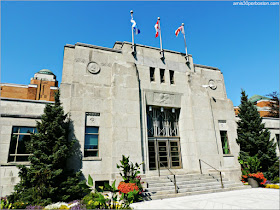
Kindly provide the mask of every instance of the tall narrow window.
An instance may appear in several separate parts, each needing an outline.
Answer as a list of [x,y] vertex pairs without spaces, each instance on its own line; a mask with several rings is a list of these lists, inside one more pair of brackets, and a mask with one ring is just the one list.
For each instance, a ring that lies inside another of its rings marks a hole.
[[175,83],[174,80],[174,71],[173,70],[169,70],[170,78],[170,84],[174,84]]
[[98,127],[88,126],[87,125],[85,132],[85,138],[84,153],[84,157],[97,157],[98,155],[98,145],[99,129]]
[[222,142],[223,154],[230,154],[229,144],[228,140],[227,131],[220,131],[221,141]]
[[154,67],[150,67],[150,79],[151,83],[153,81],[155,81],[155,68]]
[[164,83],[165,81],[165,70],[164,69],[160,69],[160,79],[161,83]]
[[30,142],[31,138],[31,134],[37,132],[37,129],[33,127],[24,127],[14,126],[12,129],[12,133],[10,145],[8,160],[8,162],[19,162],[28,161],[28,156],[30,156],[29,152],[28,152],[26,147],[29,142]]

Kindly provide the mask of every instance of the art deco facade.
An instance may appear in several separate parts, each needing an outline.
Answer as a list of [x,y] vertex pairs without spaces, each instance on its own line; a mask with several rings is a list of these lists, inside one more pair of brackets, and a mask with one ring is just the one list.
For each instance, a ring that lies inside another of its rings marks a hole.
[[61,90],[61,98],[66,112],[70,112],[74,129],[71,137],[79,140],[83,155],[81,166],[85,176],[89,174],[97,181],[107,180],[111,181],[119,176],[116,166],[122,155],[129,155],[133,162],[143,163],[142,173],[148,175],[157,174],[158,169],[164,170],[169,167],[175,173],[199,173],[199,159],[221,170],[224,175],[231,180],[239,180],[241,173],[238,161],[239,147],[236,142],[237,135],[234,111],[232,101],[227,98],[223,75],[221,71],[217,68],[195,64],[190,54],[188,64],[184,54],[177,52],[165,50],[163,58],[158,48],[140,45],[136,45],[136,52],[132,54],[132,47],[130,43],[122,42],[116,42],[113,49],[79,43],[65,46]]
[[[82,156],[75,156],[68,164],[74,168],[81,168],[86,178],[90,174],[96,182],[119,180],[119,172],[116,166],[123,155],[129,156],[132,162],[143,163],[141,171],[143,177],[158,174],[158,170],[164,171],[167,167],[176,174],[193,174],[200,173],[199,160],[203,160],[212,166],[222,171],[223,176],[230,180],[238,182],[241,174],[240,166],[238,162],[239,147],[236,142],[237,138],[235,116],[232,102],[227,98],[223,75],[218,68],[194,64],[192,56],[188,55],[189,63],[183,53],[167,50],[161,55],[159,48],[137,45],[133,54],[131,44],[126,42],[116,42],[113,48],[107,48],[85,44],[66,45],[64,49],[63,69],[61,87],[61,99],[65,112],[69,112],[73,121],[70,138],[78,140]],[[19,181],[16,164],[24,164],[28,165],[27,158],[30,154],[25,153],[24,139],[30,138],[30,133],[35,132],[36,120],[39,120],[46,103],[53,103],[53,92],[57,87],[57,82],[54,75],[45,70],[41,71],[31,80],[31,84],[24,89],[15,89],[4,92],[11,87],[7,84],[2,84],[1,110],[1,196],[8,194],[13,190],[13,186]],[[203,165],[204,171],[214,172],[207,165]],[[14,98],[9,92],[15,92]]]

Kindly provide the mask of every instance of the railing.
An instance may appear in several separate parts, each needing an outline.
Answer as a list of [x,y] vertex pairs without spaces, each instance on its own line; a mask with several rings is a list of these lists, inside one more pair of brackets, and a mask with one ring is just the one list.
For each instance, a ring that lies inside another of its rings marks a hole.
[[199,158],[200,171],[202,175],[201,160],[203,162],[214,169],[219,172],[220,175],[221,187],[224,188],[224,185],[223,184],[221,171],[218,170],[204,161],[200,159]]
[[174,181],[175,193],[178,193],[176,181],[176,177],[174,173],[172,173],[172,171],[161,163],[162,162],[158,161],[159,164],[158,163],[158,169],[159,175],[160,177],[160,167],[159,163],[160,164],[167,169],[168,169],[169,172],[173,175],[174,179]]

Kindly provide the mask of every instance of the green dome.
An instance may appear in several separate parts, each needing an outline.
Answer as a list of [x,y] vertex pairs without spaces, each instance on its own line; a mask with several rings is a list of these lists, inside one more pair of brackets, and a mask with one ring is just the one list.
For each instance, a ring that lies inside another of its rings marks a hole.
[[254,103],[260,100],[270,100],[270,98],[264,96],[258,95],[254,95],[247,100],[251,102]]
[[53,72],[47,69],[43,69],[38,72],[37,73],[41,74],[54,75]]

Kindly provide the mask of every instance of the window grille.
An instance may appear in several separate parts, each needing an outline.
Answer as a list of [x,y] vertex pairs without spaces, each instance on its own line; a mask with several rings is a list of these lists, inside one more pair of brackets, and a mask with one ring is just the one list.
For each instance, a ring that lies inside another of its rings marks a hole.
[[164,108],[163,112],[161,111],[159,107],[152,107],[152,111],[149,111],[149,109],[147,106],[147,116],[148,136],[151,137],[163,136],[172,137],[179,136],[179,127],[178,123],[179,117],[179,109],[175,109],[175,111],[173,114],[172,109],[168,109]]

